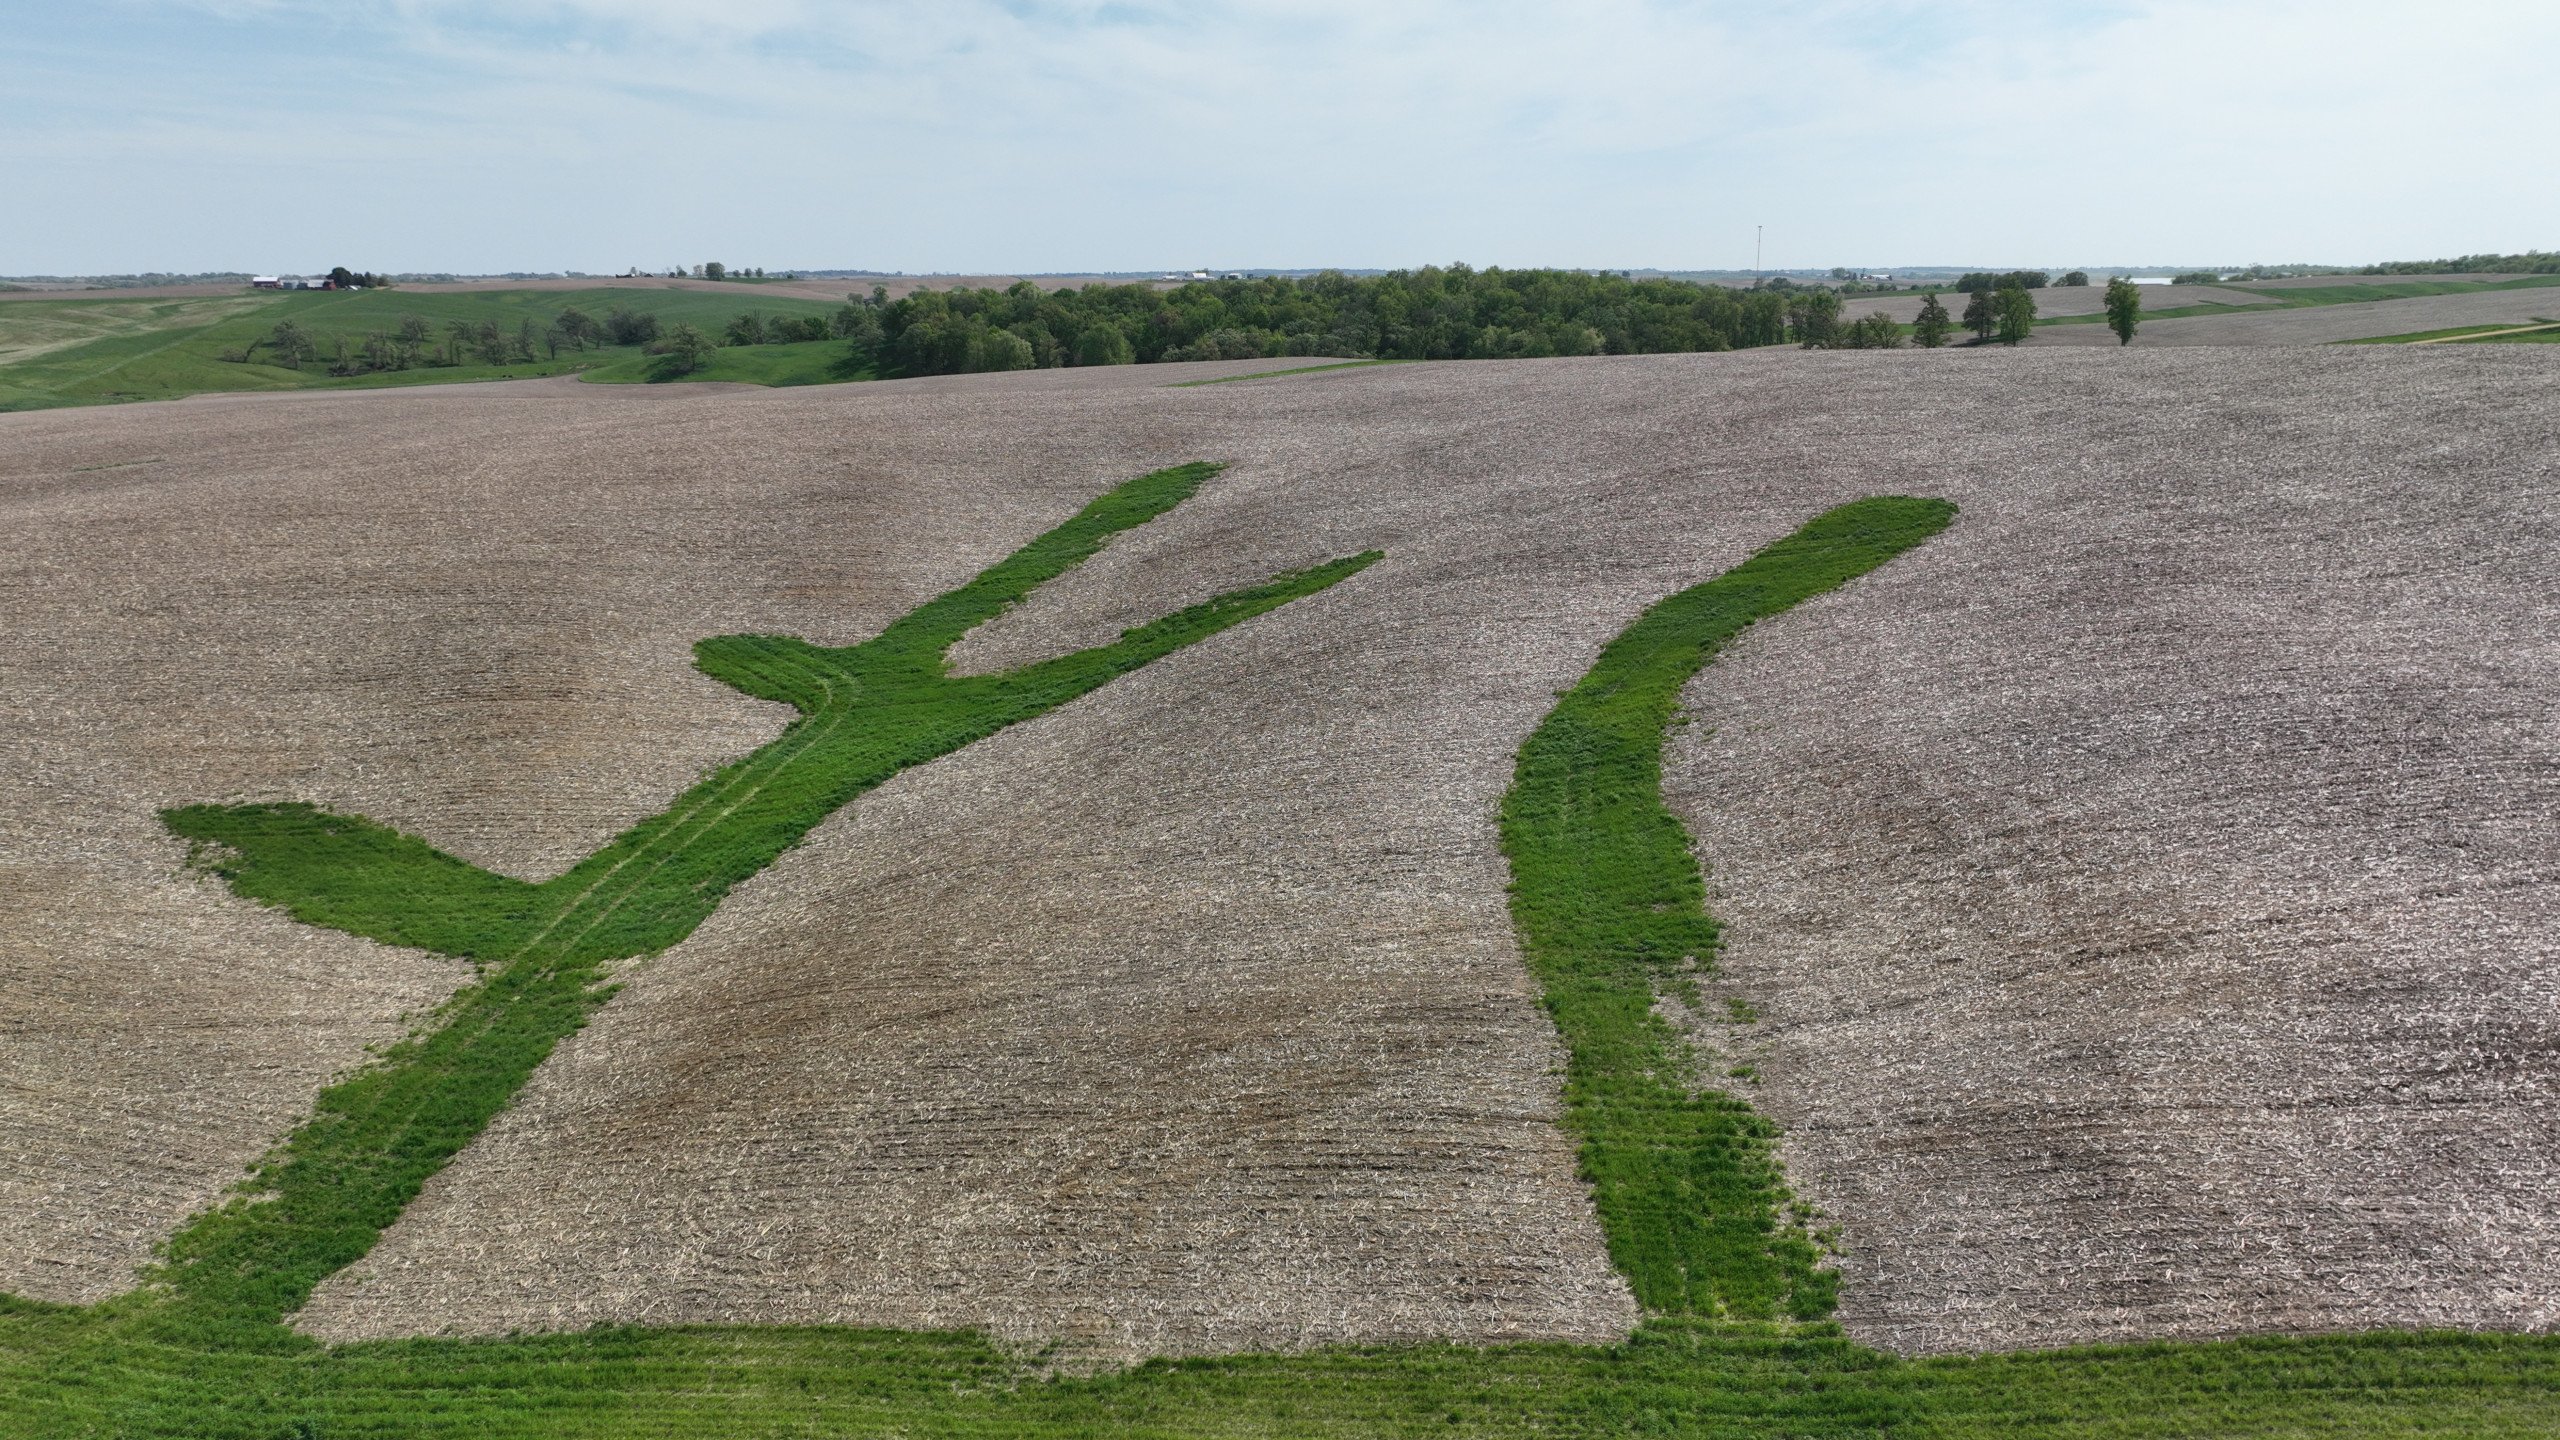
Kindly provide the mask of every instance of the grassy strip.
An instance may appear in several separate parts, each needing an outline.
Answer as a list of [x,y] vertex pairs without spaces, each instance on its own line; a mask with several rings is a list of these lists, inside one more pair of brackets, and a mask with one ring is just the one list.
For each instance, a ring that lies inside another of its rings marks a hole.
[[0,1435],[159,1440],[598,1440],[866,1436],[1183,1440],[1209,1436],[1337,1437],[2034,1437],[2038,1440],[2128,1440],[2132,1437],[2547,1437],[2560,1433],[2560,1342],[2548,1337],[2399,1334],[2094,1348],[2007,1356],[1900,1361],[1819,1331],[1655,1323],[1621,1346],[1412,1347],[1157,1362],[1089,1379],[1058,1378],[976,1336],[803,1327],[622,1329],[474,1341],[429,1339],[324,1347],[290,1337],[267,1349],[174,1343],[111,1313],[0,1303]]
[[[2140,316],[2143,321],[2210,316],[2224,316],[2303,307],[2279,303],[2235,304],[2205,303],[2157,309],[2145,309]],[[2109,318],[2102,312],[2038,318],[2038,327],[2073,325],[2105,324]]]
[[1857,577],[1944,529],[1955,512],[1945,501],[1874,497],[1832,510],[1723,576],[1660,601],[1610,645],[1523,746],[1500,826],[1512,873],[1512,910],[1527,956],[1570,1054],[1565,1100],[1613,1259],[1643,1307],[1658,1314],[1813,1320],[1831,1312],[1836,1283],[1793,1207],[1774,1154],[1775,1129],[1734,1096],[1694,1089],[1690,1051],[1655,1009],[1657,994],[1712,958],[1718,939],[1685,829],[1660,800],[1660,748],[1682,686],[1747,625]]
[[923,606],[867,643],[832,649],[778,636],[723,636],[696,645],[699,669],[750,694],[791,704],[802,713],[778,739],[712,776],[569,871],[539,886],[488,873],[373,822],[296,805],[194,806],[165,812],[168,828],[193,843],[196,860],[241,893],[319,926],[478,960],[484,974],[447,1005],[437,1024],[321,1094],[316,1114],[259,1167],[238,1199],[188,1224],[172,1240],[163,1277],[193,1324],[266,1324],[296,1309],[325,1276],[361,1256],[431,1175],[480,1132],[551,1050],[603,1001],[606,966],[680,942],[726,897],[837,808],[901,770],[951,752],[1249,618],[1328,587],[1377,559],[1374,552],[1276,578],[1129,631],[1115,643],[996,674],[949,676],[942,653],[970,629],[1096,553],[1110,537],[1184,501],[1219,467],[1194,463],[1131,480],[959,589]]
[[1421,363],[1416,361],[1392,359],[1356,359],[1347,361],[1257,372],[1246,374],[1172,383],[1160,388],[1194,388],[1253,380],[1319,373],[1392,364]]
[[2330,342],[2337,345],[2389,345],[2455,339],[2466,336],[2511,329],[2516,327],[2504,323],[2470,325],[2384,336],[2356,338]]

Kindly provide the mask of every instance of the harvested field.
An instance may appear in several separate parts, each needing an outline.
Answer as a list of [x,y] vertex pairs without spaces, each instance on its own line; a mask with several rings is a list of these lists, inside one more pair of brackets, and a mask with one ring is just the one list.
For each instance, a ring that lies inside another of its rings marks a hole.
[[[2133,344],[2137,346],[2296,346],[2410,333],[2477,323],[2526,323],[2539,316],[2560,315],[2560,288],[2532,288],[2324,305],[2234,314],[2145,319]],[[2103,324],[2042,327],[2025,343],[2036,346],[2117,344],[2114,336]]]
[[[2147,310],[2202,304],[2252,305],[2264,304],[2267,298],[2235,289],[2199,286],[2140,286],[2142,301]],[[2104,284],[2081,287],[2052,286],[2032,292],[2041,317],[2092,315],[2104,312]],[[1924,299],[1920,294],[1895,295],[1855,295],[1843,297],[1843,315],[1852,319],[1871,313],[1887,313],[1906,325],[1915,319]],[[1969,298],[1948,287],[1939,293],[1952,314],[1960,316]]]
[[[1730,988],[1764,1019],[1715,1039],[1761,1066],[1751,1097],[1788,1121],[1794,1175],[1843,1229],[1851,1332],[1913,1350],[2408,1322],[2548,1328],[2560,1280],[2550,1234],[2555,884],[2552,608],[2535,581],[2554,530],[2549,356],[2489,346],[2298,354],[1772,354],[1380,367],[1183,390],[1190,366],[709,395],[562,386],[230,400],[0,418],[0,498],[15,533],[0,754],[37,783],[0,797],[0,853],[31,873],[0,949],[11,1061],[112,1043],[141,1057],[75,1104],[10,1105],[0,1287],[72,1299],[124,1286],[141,1249],[297,1116],[323,1072],[458,977],[444,963],[308,931],[182,877],[150,814],[163,803],[288,795],[376,817],[511,874],[543,875],[777,730],[780,716],[688,671],[691,640],[751,629],[850,643],[1135,473],[1198,456],[1236,462],[1216,483],[962,644],[970,670],[1051,655],[1274,571],[1376,546],[1370,570],[872,791],[651,963],[302,1320],[323,1336],[720,1319],[969,1326],[1124,1355],[1435,1335],[1608,1337],[1631,1321],[1555,1123],[1554,1043],[1508,929],[1492,817],[1522,738],[1629,618],[1835,503],[1878,492],[1948,495],[1965,514],[1929,547],[1760,631],[1699,680],[1669,775],[1730,921]],[[286,933],[316,949],[318,1023],[220,1116],[186,1109],[292,991]],[[135,1191],[120,1239],[88,1236],[76,1195]],[[204,1141],[168,1164],[126,1116]]]

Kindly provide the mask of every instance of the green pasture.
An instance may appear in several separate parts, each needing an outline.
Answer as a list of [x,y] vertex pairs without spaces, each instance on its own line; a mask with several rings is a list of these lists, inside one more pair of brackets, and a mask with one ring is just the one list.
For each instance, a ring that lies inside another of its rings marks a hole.
[[[205,392],[378,387],[557,374],[642,360],[635,346],[563,351],[528,364],[433,366],[338,379],[327,374],[328,361],[341,341],[352,351],[370,334],[392,332],[409,315],[426,320],[439,344],[450,322],[489,323],[511,334],[529,319],[539,333],[564,309],[574,306],[599,319],[615,306],[658,315],[665,327],[689,323],[716,337],[732,318],[752,310],[775,315],[831,312],[831,303],[789,297],[637,287],[602,287],[576,290],[243,292],[239,296],[150,301],[106,299],[28,300],[0,303],[0,411],[169,398]],[[313,337],[322,358],[295,369],[271,362],[263,350],[248,365],[220,358],[246,349],[287,318]]]

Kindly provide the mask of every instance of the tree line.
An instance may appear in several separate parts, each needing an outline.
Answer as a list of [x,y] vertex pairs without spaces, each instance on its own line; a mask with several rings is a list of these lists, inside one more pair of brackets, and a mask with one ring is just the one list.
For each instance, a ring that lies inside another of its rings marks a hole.
[[1341,274],[1193,282],[1168,290],[1145,284],[1106,284],[1049,292],[1025,280],[1008,288],[919,291],[891,302],[880,286],[838,316],[861,361],[882,375],[931,375],[980,371],[1193,360],[1311,357],[1406,359],[1508,358],[1715,351],[1783,343],[1791,337],[1787,297],[1781,293],[1570,271],[1484,269],[1458,265],[1357,277]]
[[2560,274],[2560,252],[2537,251],[2514,254],[2480,254],[2430,261],[2390,262],[2363,267],[2359,273],[2369,275],[2496,274]]
[[[1004,289],[921,290],[892,301],[881,285],[824,315],[737,315],[716,335],[618,306],[597,318],[571,305],[546,322],[450,321],[440,332],[417,315],[356,340],[334,336],[329,373],[351,375],[423,366],[508,365],[604,345],[635,346],[658,359],[652,374],[671,379],[699,371],[720,347],[845,341],[844,369],[891,377],[1196,360],[1320,357],[1430,360],[1702,352],[1793,343],[1813,350],[1944,346],[1958,321],[1932,291],[1909,331],[1887,314],[1844,319],[1841,291],[1788,284],[1749,289],[1576,271],[1484,269],[1457,265],[1358,277],[1340,274],[1192,282],[1168,290],[1145,284],[1105,284],[1049,292],[1026,280]],[[1961,321],[1978,343],[2023,341],[2037,322],[2032,290],[2049,279],[2040,271],[1981,276],[1997,283],[1974,289]],[[300,367],[321,358],[319,342],[290,320],[226,359]],[[2117,285],[2110,285],[2109,315],[2118,309]]]
[[570,305],[540,325],[529,315],[510,328],[493,319],[448,321],[440,330],[422,316],[405,315],[395,325],[353,338],[338,333],[323,340],[292,319],[283,320],[241,349],[220,357],[233,363],[266,363],[297,370],[307,364],[322,363],[330,375],[339,377],[422,368],[448,368],[474,364],[500,366],[557,357],[562,349],[582,350],[602,346],[638,346],[651,351],[665,344],[665,333],[658,315],[617,306],[598,318]]
[[[2046,288],[2052,282],[2048,271],[2017,270],[2008,272],[1973,272],[1964,275],[1950,287],[1957,293],[1970,295],[1996,292],[2004,288],[2031,290]],[[2087,284],[2086,272],[2073,272],[2060,282],[2065,285]]]
[[[883,287],[855,296],[824,322],[825,338],[849,340],[845,368],[893,377],[1190,360],[1324,357],[1422,360],[1713,351],[1792,342],[1816,350],[1944,346],[1958,323],[1933,291],[1909,331],[1882,312],[1846,320],[1841,291],[1786,283],[1741,290],[1677,280],[1639,280],[1603,272],[1474,270],[1462,265],[1364,277],[1327,274],[1187,283],[1170,290],[1135,283],[1046,291],[1025,280],[1003,290],[918,291],[892,302]],[[1975,291],[1961,321],[1979,343],[2024,341],[2038,319],[2030,289],[2050,279],[2040,271],[1990,275],[1997,284]],[[727,344],[790,343],[820,338],[817,317],[775,320],[749,315],[730,323]],[[2110,285],[2108,313],[2138,314],[2138,293],[2129,285]],[[708,338],[660,371],[687,374],[708,356]]]
[[[1812,348],[1863,348],[1902,344],[1901,328],[1885,316],[1843,322],[1838,291],[1789,285],[1742,290],[1685,281],[1569,271],[1483,269],[1459,265],[1357,277],[1339,274],[1194,282],[1168,290],[1145,284],[1105,284],[1049,292],[1026,280],[1007,288],[921,291],[890,301],[883,286],[855,297],[826,321],[829,337],[849,340],[849,364],[883,376],[917,376],[1070,366],[1266,358],[1468,359],[1717,351],[1794,342]],[[760,323],[767,344],[811,338],[812,323],[740,318],[724,338],[750,344]]]

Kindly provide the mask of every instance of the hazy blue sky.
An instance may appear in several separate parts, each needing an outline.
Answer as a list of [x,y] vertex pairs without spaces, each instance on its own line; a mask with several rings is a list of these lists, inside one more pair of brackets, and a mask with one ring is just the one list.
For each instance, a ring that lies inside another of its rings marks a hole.
[[223,269],[614,270],[688,262],[956,271],[1403,264],[1749,267],[1755,223],[1767,225],[1771,266],[2346,261],[2560,245],[2558,4],[2551,0],[1905,0],[1727,3],[1722,0],[930,0],[70,0],[7,0],[0,30],[0,274]]

